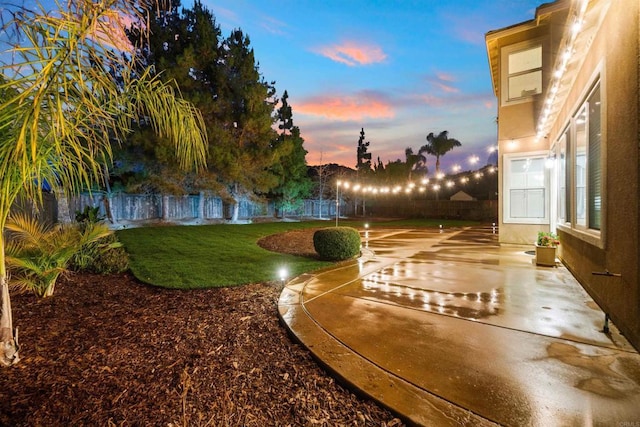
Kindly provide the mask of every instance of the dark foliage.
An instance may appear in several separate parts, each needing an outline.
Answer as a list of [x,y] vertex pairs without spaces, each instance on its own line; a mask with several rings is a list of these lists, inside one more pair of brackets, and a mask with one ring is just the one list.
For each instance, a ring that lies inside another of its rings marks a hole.
[[321,258],[329,260],[344,260],[352,258],[359,254],[361,246],[361,240],[358,230],[350,227],[334,227],[332,228],[326,228],[318,230],[314,233],[313,240],[315,249]]

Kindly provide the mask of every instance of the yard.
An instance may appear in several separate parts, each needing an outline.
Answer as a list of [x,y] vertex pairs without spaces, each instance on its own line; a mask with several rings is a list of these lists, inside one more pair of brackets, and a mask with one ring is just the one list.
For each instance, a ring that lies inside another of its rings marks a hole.
[[[39,301],[32,294],[13,295],[14,322],[19,327],[22,359],[17,366],[3,370],[0,382],[0,425],[23,426],[101,425],[216,426],[358,425],[399,426],[403,423],[383,408],[346,390],[320,368],[307,351],[292,340],[279,323],[276,304],[282,285],[275,280],[267,280],[238,286],[188,290],[148,286],[129,274],[103,276],[73,273],[60,282],[53,297]],[[259,244],[272,251],[301,254],[311,257],[313,228],[302,228],[264,238]],[[235,269],[244,269],[237,259]]]

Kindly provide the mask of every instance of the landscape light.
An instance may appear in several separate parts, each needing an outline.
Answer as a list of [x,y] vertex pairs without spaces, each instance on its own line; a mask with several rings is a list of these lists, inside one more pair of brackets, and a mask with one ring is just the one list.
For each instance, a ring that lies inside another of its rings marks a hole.
[[287,269],[283,267],[281,269],[280,267],[279,274],[280,279],[283,283],[286,280],[288,273]]

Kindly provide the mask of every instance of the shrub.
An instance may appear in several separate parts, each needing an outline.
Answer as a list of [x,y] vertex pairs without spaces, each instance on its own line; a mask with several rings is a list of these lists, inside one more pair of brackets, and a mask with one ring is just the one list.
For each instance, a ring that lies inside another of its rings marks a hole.
[[10,216],[5,227],[10,233],[10,239],[5,247],[7,267],[10,275],[10,284],[15,288],[32,291],[39,297],[52,297],[58,277],[66,271],[74,255],[84,247],[102,239],[111,233],[104,224],[90,224],[83,228],[75,224],[62,224],[50,225],[38,222],[35,218],[20,214]]
[[[100,274],[105,274],[120,273],[128,270],[129,266],[128,255],[114,233],[110,234],[95,241],[85,244],[75,253],[70,261],[69,269],[75,271],[85,271]],[[98,225],[102,227],[106,227],[103,223],[104,217],[100,216],[98,207],[85,206],[84,211],[76,211],[75,218],[80,229],[83,232]]]
[[315,251],[324,259],[331,260],[344,260],[355,257],[360,253],[361,241],[359,233],[356,229],[349,227],[333,227],[317,230],[314,234],[313,238]]
[[76,222],[81,223],[98,223],[105,219],[101,215],[100,217],[99,211],[99,207],[85,206],[83,211],[76,211],[75,218]]
[[126,252],[122,245],[118,240],[115,234],[111,234],[96,241],[85,245],[72,257],[70,265],[70,270],[77,271],[83,271],[100,274],[111,274],[123,272],[129,270],[129,260]]

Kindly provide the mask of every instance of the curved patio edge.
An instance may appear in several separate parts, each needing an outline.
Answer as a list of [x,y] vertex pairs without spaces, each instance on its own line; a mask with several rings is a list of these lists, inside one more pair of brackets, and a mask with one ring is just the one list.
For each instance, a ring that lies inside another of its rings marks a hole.
[[[342,384],[357,394],[372,399],[395,414],[409,425],[432,426],[496,426],[497,424],[424,390],[385,370],[358,354],[356,350],[344,345],[310,315],[304,308],[303,293],[307,284],[318,276],[330,270],[325,269],[315,274],[304,274],[293,279],[284,286],[278,301],[278,312],[281,321],[293,338],[307,349],[320,365]],[[360,260],[375,255],[371,253],[364,253]],[[344,263],[334,268],[344,268]]]

